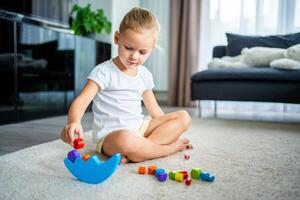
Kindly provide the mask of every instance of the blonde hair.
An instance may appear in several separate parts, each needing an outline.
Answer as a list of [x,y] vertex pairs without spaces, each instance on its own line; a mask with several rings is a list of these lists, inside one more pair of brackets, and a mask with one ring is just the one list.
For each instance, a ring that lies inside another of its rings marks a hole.
[[135,7],[129,11],[124,17],[120,24],[119,28],[119,32],[121,33],[125,31],[126,29],[130,29],[134,31],[139,32],[143,29],[152,29],[154,28],[157,32],[157,34],[160,30],[160,25],[156,17],[148,10],[144,8],[136,7]]

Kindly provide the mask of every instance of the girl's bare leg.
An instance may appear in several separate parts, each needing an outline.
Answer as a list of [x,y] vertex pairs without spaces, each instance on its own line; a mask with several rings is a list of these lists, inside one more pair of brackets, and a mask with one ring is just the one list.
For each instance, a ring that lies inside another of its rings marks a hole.
[[167,145],[156,144],[148,139],[137,135],[133,133],[129,130],[123,129],[125,130],[121,130],[115,131],[106,136],[104,140],[102,149],[104,154],[110,156],[116,153],[119,153],[134,162],[140,162],[146,160],[167,156],[171,154],[175,153],[186,148],[189,143],[188,139],[179,139]]
[[159,144],[169,144],[177,140],[180,136],[189,126],[191,122],[191,119],[189,115],[186,111],[183,110],[171,113],[165,115],[151,120],[144,136],[154,143]]

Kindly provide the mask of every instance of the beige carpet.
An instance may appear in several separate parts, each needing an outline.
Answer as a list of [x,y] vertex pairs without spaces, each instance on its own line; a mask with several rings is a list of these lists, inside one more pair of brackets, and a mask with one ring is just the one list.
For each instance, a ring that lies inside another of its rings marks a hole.
[[[128,164],[119,166],[114,175],[104,183],[97,185],[90,185],[78,181],[71,176],[64,166],[63,160],[71,148],[59,141],[47,143],[2,156],[0,158],[0,199],[82,199],[184,199],[285,199],[300,199],[300,125],[263,122],[233,121],[210,119],[193,119],[193,125],[185,135],[193,142],[194,150],[181,152],[168,157],[149,161],[138,164]],[[167,170],[189,170],[193,167],[199,167],[215,174],[216,178],[215,182],[210,183],[194,180],[191,186],[169,180],[163,183],[158,182],[152,175],[138,175],[136,171],[139,165],[156,165]],[[184,153],[188,153],[192,156],[190,160],[183,160]],[[94,146],[90,144],[84,151],[90,153]]]

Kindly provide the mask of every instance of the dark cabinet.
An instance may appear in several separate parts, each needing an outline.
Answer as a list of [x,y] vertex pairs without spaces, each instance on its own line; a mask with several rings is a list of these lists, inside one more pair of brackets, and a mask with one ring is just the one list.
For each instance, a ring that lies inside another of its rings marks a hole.
[[[20,121],[54,115],[63,114],[67,112],[68,105],[74,97],[74,49],[58,49],[58,41],[50,37],[50,41],[44,42],[47,38],[39,40],[31,36],[29,31],[24,29],[24,24],[12,21],[1,19],[0,22],[1,31],[0,40],[2,41],[0,47],[0,89],[2,92],[0,99],[0,124],[4,123]],[[52,33],[53,36],[59,33]],[[47,31],[51,36],[51,31]],[[44,34],[42,29],[41,34]]]
[[[22,121],[63,114],[67,114],[68,108],[78,91],[83,87],[83,83],[90,70],[98,63],[110,58],[111,47],[110,44],[94,41],[96,40],[78,37],[71,34],[45,28],[38,25],[29,25],[25,23],[12,20],[3,19],[0,15],[0,124]],[[91,59],[87,58],[82,58],[84,54],[93,55]]]

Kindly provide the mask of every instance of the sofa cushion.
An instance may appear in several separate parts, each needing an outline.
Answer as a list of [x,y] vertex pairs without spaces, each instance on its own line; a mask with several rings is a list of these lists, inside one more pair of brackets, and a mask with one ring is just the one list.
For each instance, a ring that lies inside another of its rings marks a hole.
[[256,47],[254,46],[266,47],[283,48],[285,49],[296,44],[300,44],[300,32],[298,33],[283,35],[259,36],[251,36],[226,33],[227,41],[228,42],[226,54],[229,56],[235,56],[240,54],[242,49],[245,47]]
[[285,81],[300,82],[300,70],[296,71],[290,71],[271,68],[227,68],[225,69],[218,69],[208,70],[202,71],[197,73],[192,76],[192,82],[202,81],[219,80],[226,80],[230,81],[237,80],[247,81],[249,80],[256,81],[260,80],[261,81]]

